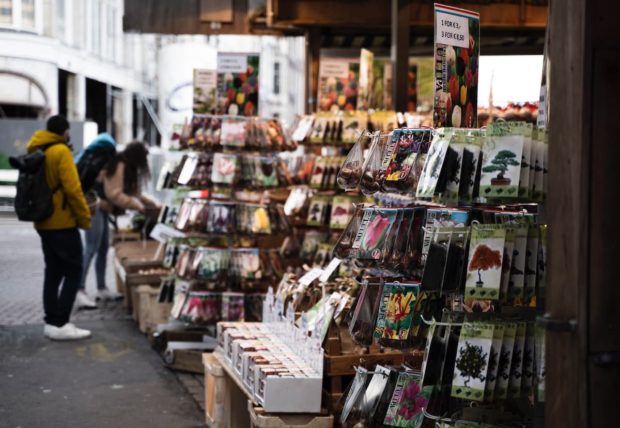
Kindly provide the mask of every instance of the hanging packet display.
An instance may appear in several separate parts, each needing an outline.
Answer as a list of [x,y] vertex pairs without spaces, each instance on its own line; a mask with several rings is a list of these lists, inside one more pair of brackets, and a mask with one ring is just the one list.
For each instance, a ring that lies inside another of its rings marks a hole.
[[416,197],[421,198],[431,198],[434,196],[439,178],[441,173],[452,135],[451,131],[444,128],[435,130],[432,142],[430,146],[418,184],[416,193]]
[[515,344],[515,339],[517,332],[517,322],[508,322],[504,324],[504,334],[498,366],[497,377],[494,395],[496,399],[506,399],[508,396],[512,360],[512,356]]
[[502,263],[506,233],[506,229],[498,225],[472,225],[472,230],[465,287],[465,297],[495,300],[499,300],[502,269]]
[[233,154],[214,153],[213,158],[213,165],[211,175],[211,182],[217,184],[232,184],[234,180],[237,167],[237,156]]
[[519,180],[521,169],[521,163],[524,147],[524,135],[514,135],[512,128],[507,122],[493,122],[487,129],[486,136],[482,150],[483,151],[480,184],[480,196],[487,198],[518,198]]
[[489,360],[493,343],[493,337],[494,325],[490,323],[472,322],[465,322],[461,329],[458,347],[451,395],[454,397],[477,401],[483,401],[488,372]]
[[383,249],[386,244],[386,240],[395,222],[398,210],[394,209],[370,208],[365,210],[355,239],[352,244],[352,253],[355,258],[360,259],[380,260],[383,255]]

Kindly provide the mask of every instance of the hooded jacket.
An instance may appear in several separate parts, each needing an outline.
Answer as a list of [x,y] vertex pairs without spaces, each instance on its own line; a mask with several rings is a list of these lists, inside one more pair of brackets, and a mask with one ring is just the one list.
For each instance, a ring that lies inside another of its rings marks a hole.
[[44,130],[40,130],[35,132],[27,146],[27,152],[31,153],[47,145],[54,144],[45,150],[45,173],[48,185],[52,189],[60,187],[53,195],[54,212],[47,220],[35,223],[35,228],[41,230],[53,230],[68,229],[78,227],[84,229],[90,228],[91,222],[90,212],[82,190],[77,170],[74,163],[72,154],[63,137],[54,133]]
[[106,132],[98,134],[90,143],[89,143],[87,147],[80,151],[75,158],[75,164],[77,165],[80,160],[84,154],[97,149],[101,147],[107,146],[111,146],[116,147],[116,142],[112,135]]

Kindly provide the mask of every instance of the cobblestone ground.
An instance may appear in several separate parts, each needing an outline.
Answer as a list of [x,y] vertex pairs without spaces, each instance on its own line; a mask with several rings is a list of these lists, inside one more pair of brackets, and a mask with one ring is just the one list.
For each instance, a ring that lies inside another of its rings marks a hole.
[[[0,218],[0,325],[43,324],[42,291],[44,262],[39,238],[31,224],[20,222],[12,215],[2,214]],[[128,317],[127,313],[121,302],[107,302],[99,305],[98,310],[74,310],[72,321],[108,320],[113,319],[124,319]],[[115,289],[111,249],[109,266],[107,272],[107,284],[111,289]],[[87,281],[87,292],[94,294],[96,289],[94,273],[92,266]]]

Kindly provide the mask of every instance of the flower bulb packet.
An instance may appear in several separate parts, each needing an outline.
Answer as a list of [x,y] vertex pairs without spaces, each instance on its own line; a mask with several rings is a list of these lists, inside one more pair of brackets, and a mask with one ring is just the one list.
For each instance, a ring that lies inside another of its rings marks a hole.
[[397,218],[398,209],[372,208],[364,209],[359,229],[353,242],[351,252],[353,257],[362,260],[380,260],[383,256],[383,249],[386,244],[387,238]]

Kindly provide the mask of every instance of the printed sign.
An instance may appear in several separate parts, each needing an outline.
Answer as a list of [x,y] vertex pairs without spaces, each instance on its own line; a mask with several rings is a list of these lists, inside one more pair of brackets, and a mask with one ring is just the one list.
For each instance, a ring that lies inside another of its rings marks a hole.
[[193,112],[196,114],[208,113],[215,108],[217,100],[217,73],[215,70],[199,69],[194,69],[193,88]]
[[319,76],[327,78],[345,79],[348,77],[349,69],[349,62],[345,60],[339,60],[321,59],[319,69]]
[[466,48],[469,48],[469,18],[452,12],[444,11],[441,9],[436,10],[436,43],[438,43]]
[[229,53],[218,53],[217,64],[217,73],[242,73],[246,72],[248,64],[248,58],[247,54]]

